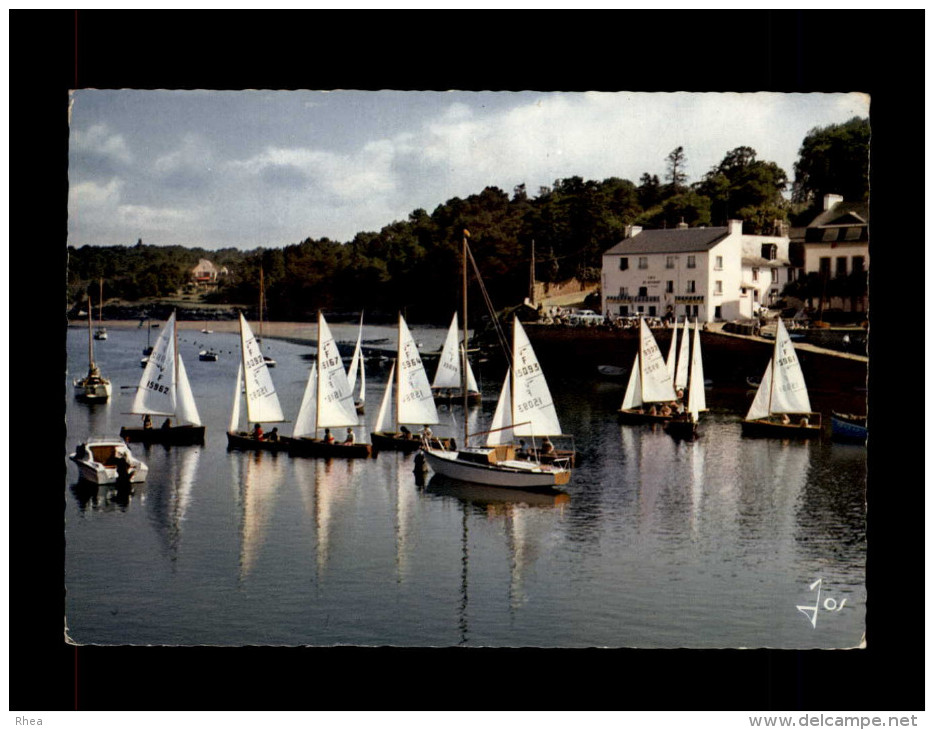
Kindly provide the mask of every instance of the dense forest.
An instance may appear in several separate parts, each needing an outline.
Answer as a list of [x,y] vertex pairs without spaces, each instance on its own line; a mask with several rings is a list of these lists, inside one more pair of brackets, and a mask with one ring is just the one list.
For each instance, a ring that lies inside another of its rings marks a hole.
[[[585,282],[599,282],[602,253],[622,239],[628,224],[651,228],[725,225],[728,219],[743,219],[746,233],[772,233],[780,224],[803,225],[814,217],[826,192],[842,193],[849,202],[868,200],[869,119],[854,118],[844,124],[812,129],[801,145],[793,183],[776,163],[760,160],[752,147],[736,147],[698,181],[689,184],[686,174],[687,151],[680,146],[667,155],[663,177],[645,172],[637,184],[614,176],[597,182],[576,177],[560,179],[532,194],[519,184],[510,194],[491,186],[477,194],[445,201],[430,212],[415,209],[405,221],[394,221],[377,232],[359,232],[349,243],[310,238],[284,247],[243,251],[231,248],[215,251],[177,246],[136,245],[68,248],[68,303],[73,306],[98,295],[98,280],[104,279],[104,297],[131,301],[171,295],[186,285],[191,270],[202,257],[231,270],[220,288],[209,296],[214,303],[256,305],[262,268],[269,319],[301,320],[313,317],[315,311],[389,313],[404,310],[413,321],[445,323],[459,304],[462,231],[470,230],[470,246],[491,300],[498,308],[518,303],[528,294],[534,249],[534,271],[537,281],[556,282],[575,277]],[[480,298],[478,287],[472,287],[472,296]],[[791,184],[791,201],[783,195]]]

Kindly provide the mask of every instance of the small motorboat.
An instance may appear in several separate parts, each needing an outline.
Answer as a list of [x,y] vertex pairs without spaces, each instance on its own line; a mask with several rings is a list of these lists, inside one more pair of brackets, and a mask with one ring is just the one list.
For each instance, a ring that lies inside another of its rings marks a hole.
[[79,444],[69,457],[78,467],[81,480],[101,485],[144,482],[148,474],[148,466],[133,455],[128,446],[121,438],[95,438]]
[[832,412],[832,438],[836,441],[851,443],[865,443],[868,436],[867,421],[865,415],[848,414]]
[[215,351],[211,350],[201,350],[199,353],[199,360],[209,362],[216,362],[218,359],[218,355]]

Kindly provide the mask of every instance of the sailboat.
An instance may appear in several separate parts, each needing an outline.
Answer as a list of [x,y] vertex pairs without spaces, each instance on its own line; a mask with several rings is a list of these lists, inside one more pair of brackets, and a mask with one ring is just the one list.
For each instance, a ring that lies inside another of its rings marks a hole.
[[[699,322],[695,320],[693,343],[690,353],[690,363],[689,376],[687,382],[687,406],[683,413],[669,420],[665,425],[666,430],[674,437],[688,440],[696,438],[700,412],[706,410],[706,398],[704,386],[704,376],[701,349]],[[688,339],[687,322],[685,322],[685,328],[682,341],[682,357],[687,360],[684,344]],[[680,359],[678,364],[680,369]]]
[[89,299],[88,324],[88,347],[89,367],[87,376],[73,380],[76,400],[86,403],[100,403],[105,402],[110,398],[112,387],[110,380],[102,376],[100,370],[94,361],[93,350],[91,313],[93,309],[91,301]]
[[[374,432],[370,433],[374,449],[413,452],[421,446],[420,438],[407,427],[420,427],[437,424],[439,419],[425,368],[416,343],[403,317],[399,313],[398,326],[398,357],[391,367],[389,377],[380,407]],[[433,443],[441,448],[442,442],[433,436]],[[391,407],[393,391],[395,391],[395,408]],[[446,438],[443,443],[450,446],[450,441]]]
[[638,423],[663,422],[671,418],[671,414],[662,415],[658,409],[662,410],[677,399],[665,360],[644,318],[640,318],[639,326],[640,330],[639,344],[622,404],[618,412],[618,422],[631,424]]
[[[453,403],[464,402],[463,379],[461,372],[461,365],[462,359],[458,344],[458,317],[455,311],[441,353],[434,379],[431,386],[435,400]],[[465,359],[467,375],[467,397],[466,402],[470,405],[478,405],[481,401],[481,396],[478,385],[469,361]]]
[[259,345],[246,320],[241,313],[239,319],[241,346],[241,357],[235,386],[230,420],[227,433],[228,449],[236,449],[266,451],[281,451],[286,449],[284,441],[267,438],[256,438],[253,432],[239,430],[241,411],[241,391],[245,389],[248,422],[258,425],[262,423],[279,423],[285,420],[272,379],[262,355]]
[[[352,434],[352,429],[360,423],[354,406],[352,393],[337,344],[323,316],[319,311],[318,318],[318,339],[317,360],[310,372],[291,438],[282,438],[290,453],[297,456],[368,458],[371,454],[370,444],[356,442],[355,438],[349,441],[341,441],[338,435],[328,439],[329,429],[346,428],[348,437]],[[318,439],[317,432],[321,429],[326,429],[326,436]]]
[[363,314],[362,311],[360,321],[357,340],[354,351],[347,375],[351,394],[356,390],[356,381],[358,369],[360,373],[360,378],[359,397],[354,400],[355,410],[360,414],[364,413],[365,407],[365,371],[364,358],[362,352]]
[[[143,356],[140,361],[141,367],[145,368],[153,351],[153,347],[151,344],[151,319],[147,317],[147,345],[143,352]],[[139,326],[142,327],[142,320]]]
[[802,370],[790,337],[780,317],[777,324],[774,349],[751,406],[742,425],[743,434],[749,436],[769,436],[781,438],[817,438],[821,432],[821,414],[812,411]]
[[[513,347],[511,368],[505,379],[491,429],[487,433],[487,446],[471,447],[465,408],[464,447],[458,450],[423,446],[422,451],[430,468],[443,477],[484,485],[524,489],[549,488],[569,483],[571,473],[569,460],[560,458],[548,464],[517,452],[516,445],[507,441],[513,436],[538,436],[561,435],[561,428],[545,377],[530,342],[518,319],[513,317]],[[465,229],[463,241],[463,261],[464,321],[467,322],[466,290],[467,240],[469,234]],[[462,386],[466,392],[466,366],[461,371],[464,380]],[[466,361],[466,341],[461,355]]]
[[[177,445],[203,444],[205,433],[178,346],[176,312],[172,312],[155,345],[139,382],[130,413],[144,416],[144,427],[121,427],[120,436],[128,441]],[[162,427],[154,428],[151,421],[152,416],[168,417]],[[171,416],[181,422],[177,425],[170,425]]]
[[[263,269],[260,267],[260,291],[259,314],[259,338],[256,340],[260,349],[263,338],[263,317],[265,306],[265,297],[264,288]],[[262,357],[267,367],[275,367],[277,364],[273,357],[263,354]]]
[[102,325],[103,319],[102,315],[103,299],[103,281],[101,277],[100,282],[99,320],[99,325],[94,334],[94,339],[99,340],[107,340],[108,336],[106,328]]

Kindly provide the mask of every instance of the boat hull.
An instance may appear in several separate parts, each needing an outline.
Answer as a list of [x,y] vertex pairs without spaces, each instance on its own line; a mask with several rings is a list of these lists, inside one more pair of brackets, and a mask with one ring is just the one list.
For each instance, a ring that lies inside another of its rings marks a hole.
[[795,423],[787,424],[775,423],[762,418],[757,420],[744,420],[742,424],[742,435],[750,437],[759,437],[789,439],[808,439],[820,437],[822,428],[820,424],[803,426]]
[[[406,453],[412,453],[422,447],[422,440],[414,433],[408,439],[402,433],[371,432],[371,441],[374,451],[400,451]],[[452,449],[452,443],[449,438],[432,438],[432,448],[439,448]]]
[[266,451],[277,452],[286,451],[288,448],[284,440],[274,441],[262,440],[258,440],[252,437],[249,433],[243,432],[234,433],[227,431],[228,450]]
[[447,478],[475,484],[506,488],[529,489],[551,487],[567,484],[570,478],[570,470],[546,466],[534,467],[531,462],[527,468],[520,467],[519,462],[508,462],[516,466],[501,463],[497,464],[483,464],[457,459],[458,452],[439,452],[432,450],[423,450],[429,466],[435,473]]
[[322,440],[302,437],[298,438],[283,437],[282,441],[285,445],[290,455],[323,458],[344,458],[348,459],[361,458],[369,458],[373,452],[370,444],[357,444],[327,443]]
[[[451,405],[463,404],[464,400],[463,390],[459,391],[450,389],[433,389],[433,397],[436,403]],[[481,404],[482,397],[480,393],[475,391],[468,391],[467,398],[468,406],[473,406]]]
[[121,428],[120,435],[123,439],[132,442],[148,444],[183,445],[195,445],[204,443],[205,426],[182,425],[166,428],[147,428],[125,427]]
[[86,384],[82,381],[76,381],[74,385],[75,389],[75,397],[77,401],[84,403],[97,403],[106,402],[110,397],[112,393],[112,387],[109,382],[105,383]]
[[837,441],[852,443],[865,443],[868,436],[868,431],[866,425],[861,425],[835,415],[836,416],[832,416],[831,427],[832,438]]
[[672,416],[654,415],[642,412],[637,409],[620,409],[618,412],[618,423],[631,425],[640,424],[664,424],[672,420]]
[[673,437],[677,439],[688,440],[692,440],[698,437],[698,423],[694,421],[679,419],[670,419],[665,425],[665,430]]

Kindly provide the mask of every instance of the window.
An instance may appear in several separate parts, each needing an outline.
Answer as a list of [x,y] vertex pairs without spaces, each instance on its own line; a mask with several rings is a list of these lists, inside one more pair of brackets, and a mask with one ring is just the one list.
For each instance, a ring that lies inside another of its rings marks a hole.
[[864,273],[865,269],[864,258],[863,256],[852,256],[852,273]]
[[716,305],[715,307],[714,317],[717,321],[722,319],[722,308],[720,305]]
[[776,268],[772,268],[771,271],[771,280],[773,283],[777,283],[779,279],[778,276],[778,269]]
[[628,261],[628,257],[622,257],[621,256],[620,261],[619,269],[622,271],[628,270],[629,266]]
[[722,295],[723,291],[723,284],[722,280],[716,280],[714,283],[714,295]]
[[691,308],[692,312],[692,316],[697,319],[699,312],[699,305],[693,305]]
[[648,257],[642,256],[643,257],[639,257],[639,261],[638,265],[639,269],[647,269],[648,267]]
[[759,268],[757,267],[753,267],[752,270],[752,280],[756,283],[759,279]]
[[686,286],[686,293],[696,293],[696,280],[688,280]]
[[640,305],[638,306],[637,307],[637,313],[641,314],[644,313],[644,306]]
[[649,309],[649,316],[653,316],[653,317],[657,315],[656,308],[655,306],[650,306]]
[[669,279],[666,283],[666,293],[673,293],[674,291],[674,281]]
[[830,257],[820,257],[819,264],[819,272],[822,278],[828,278],[830,273],[831,262]]
[[862,231],[861,227],[851,227],[846,230],[845,235],[845,241],[855,241],[860,240]]
[[715,270],[722,270],[723,268],[723,257],[721,256],[716,256],[715,259]]
[[624,317],[629,315],[629,307],[625,305],[624,306],[620,306],[619,311],[619,315]]
[[696,256],[694,255],[688,255],[687,258],[687,268],[696,268]]
[[627,297],[629,296],[628,287],[620,287],[619,294],[620,297]]
[[836,258],[836,276],[840,277],[842,276],[846,276],[847,270],[847,258],[843,256]]
[[667,256],[666,259],[666,269],[670,269],[674,268],[675,262],[675,257],[673,256]]
[[773,243],[769,243],[761,245],[762,258],[769,260],[773,260],[777,258],[777,245]]
[[646,297],[648,296],[647,291],[647,287],[639,287],[639,291],[638,296],[641,297]]

